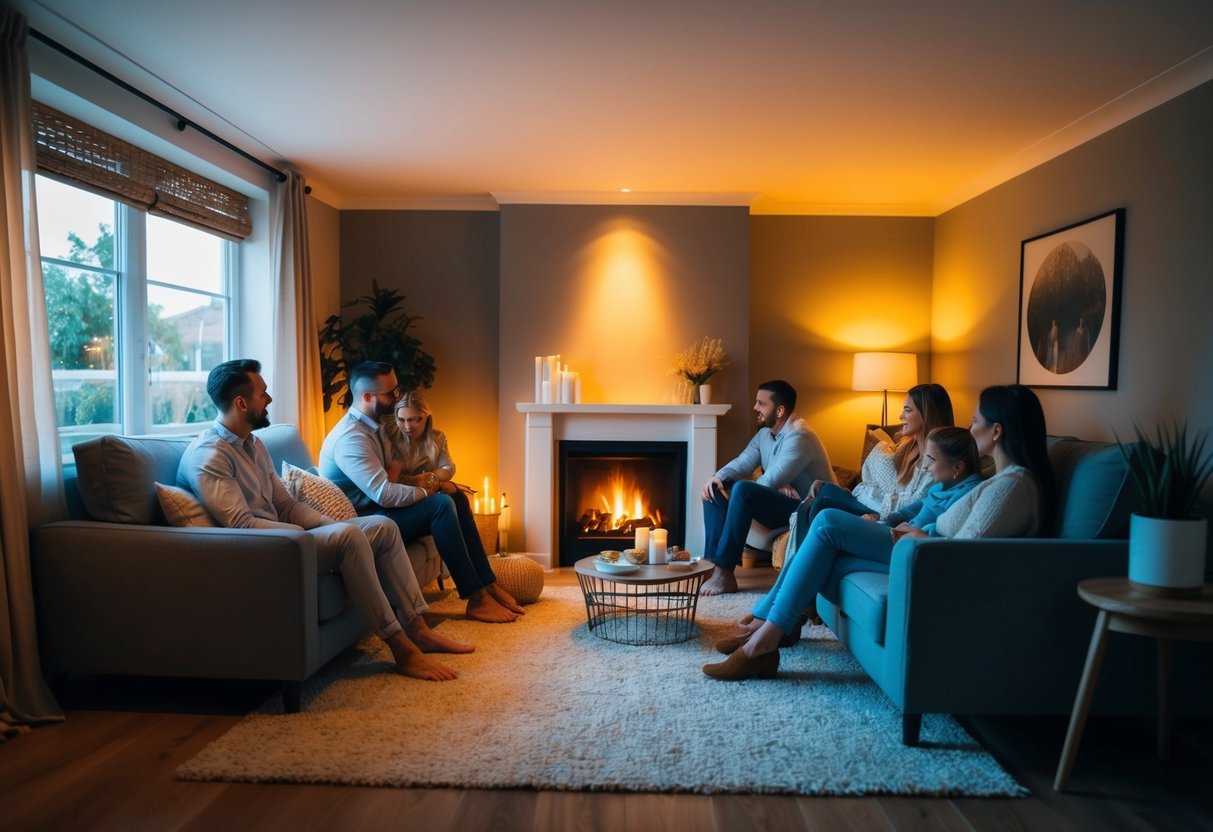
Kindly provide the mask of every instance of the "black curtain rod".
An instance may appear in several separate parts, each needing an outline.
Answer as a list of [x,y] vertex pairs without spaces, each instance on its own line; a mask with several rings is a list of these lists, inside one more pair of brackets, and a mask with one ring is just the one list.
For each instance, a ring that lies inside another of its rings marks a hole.
[[[75,52],[31,27],[29,31],[31,36],[132,94],[161,110],[173,118],[179,131],[184,131],[186,127],[190,127],[210,139],[272,174],[281,182],[288,178],[284,172],[260,160],[190,119],[184,116]],[[310,186],[305,188],[305,193],[311,193]]]

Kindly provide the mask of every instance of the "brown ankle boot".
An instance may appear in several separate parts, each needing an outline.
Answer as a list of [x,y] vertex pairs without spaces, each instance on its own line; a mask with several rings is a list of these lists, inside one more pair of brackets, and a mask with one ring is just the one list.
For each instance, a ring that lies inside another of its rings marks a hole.
[[780,658],[778,649],[752,658],[748,657],[742,648],[737,648],[724,662],[704,665],[703,672],[711,678],[726,681],[739,681],[752,678],[765,679],[774,678],[777,674]]

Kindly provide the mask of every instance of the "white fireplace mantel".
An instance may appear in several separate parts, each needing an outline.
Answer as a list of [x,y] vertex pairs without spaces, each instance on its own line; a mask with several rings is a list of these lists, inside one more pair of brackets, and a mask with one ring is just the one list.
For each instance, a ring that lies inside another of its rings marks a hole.
[[563,440],[640,441],[683,441],[687,443],[686,549],[701,552],[704,540],[698,488],[716,471],[717,418],[728,412],[732,405],[558,404],[519,403],[515,407],[526,416],[524,510],[526,546],[534,559],[549,568],[560,563],[556,548],[558,537],[556,510],[557,464],[556,444]]

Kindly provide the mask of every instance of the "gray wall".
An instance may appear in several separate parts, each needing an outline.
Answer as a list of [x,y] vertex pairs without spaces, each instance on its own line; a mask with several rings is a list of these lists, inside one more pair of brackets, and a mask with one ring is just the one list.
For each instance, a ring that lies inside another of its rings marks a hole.
[[[406,296],[405,311],[420,318],[411,330],[437,362],[435,385],[425,393],[435,415],[435,425],[448,433],[460,483],[480,483],[487,474],[496,481],[498,446],[497,410],[498,406],[497,352],[499,343],[498,240],[499,214],[492,212],[430,211],[341,211],[340,220],[341,299],[344,304],[370,292],[373,279],[382,287],[400,289]],[[325,311],[324,318],[338,310]]]
[[1150,426],[1161,420],[1189,418],[1194,426],[1207,427],[1213,422],[1213,323],[1213,83],[1208,83],[936,218],[932,340],[934,380],[947,385],[962,406],[958,419],[971,412],[981,387],[1015,381],[1021,241],[1117,208],[1126,209],[1118,390],[1112,391],[1039,390],[1051,432],[1111,440],[1113,429],[1122,436],[1131,435],[1134,421]]

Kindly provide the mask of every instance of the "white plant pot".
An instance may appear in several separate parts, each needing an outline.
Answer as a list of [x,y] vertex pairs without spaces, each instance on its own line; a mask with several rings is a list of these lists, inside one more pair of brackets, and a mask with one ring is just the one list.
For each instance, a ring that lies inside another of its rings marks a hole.
[[712,388],[710,384],[701,384],[698,389],[699,390],[698,403],[704,405],[711,404],[711,396]]
[[1204,581],[1205,570],[1207,521],[1203,519],[1187,520],[1175,520],[1144,517],[1133,513],[1131,519],[1129,545],[1129,581],[1144,588],[1165,594],[1191,594],[1199,591]]

